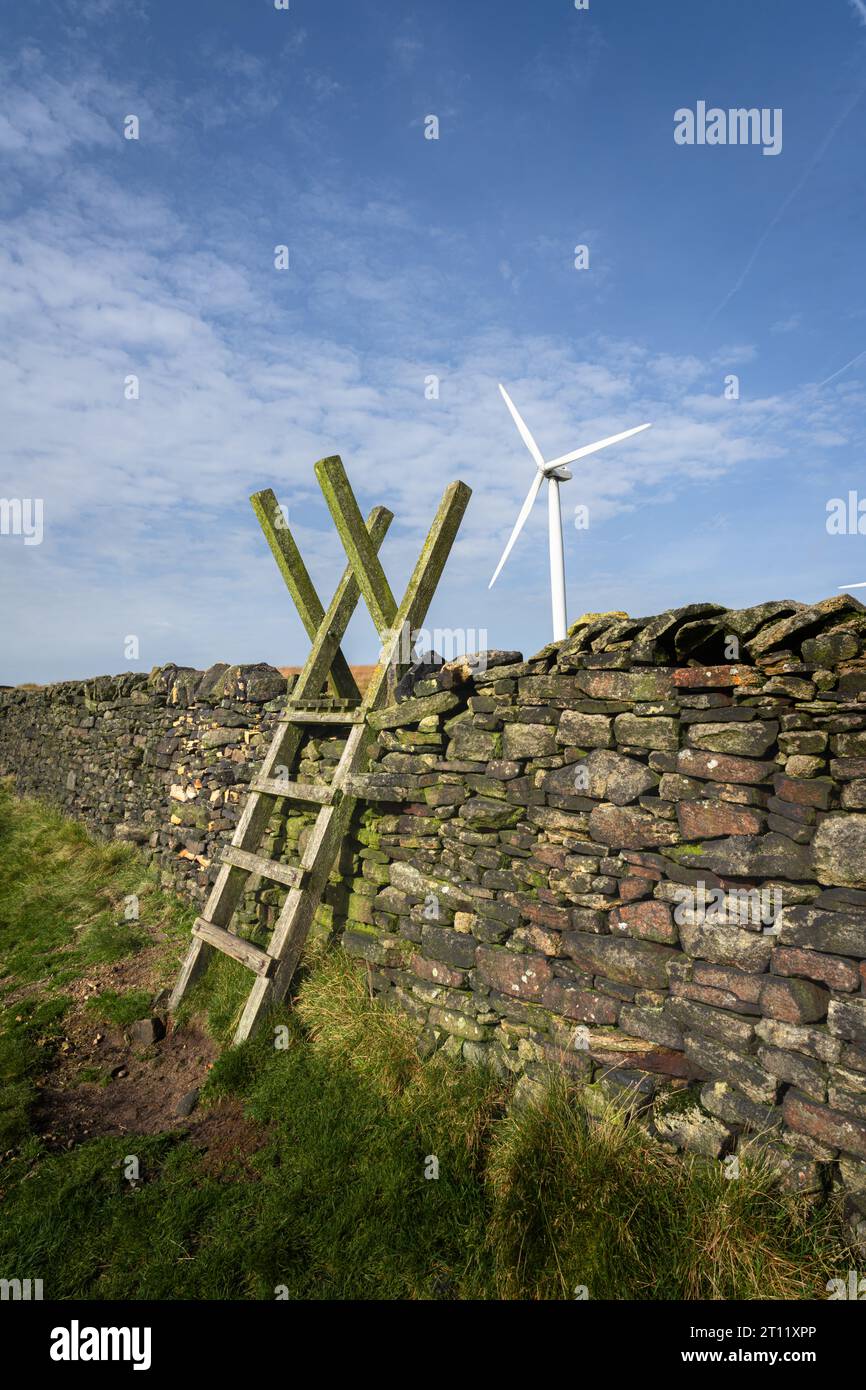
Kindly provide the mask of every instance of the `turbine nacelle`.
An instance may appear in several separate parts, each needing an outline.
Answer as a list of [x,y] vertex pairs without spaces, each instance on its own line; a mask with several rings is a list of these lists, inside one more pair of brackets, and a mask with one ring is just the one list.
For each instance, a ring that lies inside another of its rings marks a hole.
[[520,532],[530,513],[543,481],[548,481],[550,563],[554,640],[564,639],[567,631],[564,564],[559,496],[559,483],[570,480],[573,475],[566,465],[587,456],[649,428],[649,424],[641,425],[575,450],[552,461],[545,461],[537,444],[504,387],[500,383],[499,390],[523,440],[535,462],[537,470],[510,537],[488,587],[492,588],[508,557]]

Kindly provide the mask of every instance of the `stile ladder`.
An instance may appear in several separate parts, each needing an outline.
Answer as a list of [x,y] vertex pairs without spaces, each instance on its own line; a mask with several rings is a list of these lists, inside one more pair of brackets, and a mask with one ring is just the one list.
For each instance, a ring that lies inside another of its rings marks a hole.
[[[342,842],[348,830],[356,800],[349,792],[350,779],[365,769],[375,733],[366,716],[382,704],[400,640],[422,624],[468,504],[470,489],[460,481],[447,486],[402,601],[398,606],[377,555],[394,515],[384,507],[373,508],[365,524],[339,456],[317,462],[315,472],[349,559],[327,611],[323,609],[302,558],[271,489],[254,495],[251,502],[312,643],[310,652],[292,690],[270,746],[251,788],[230,844],[222,851],[220,867],[203,913],[194,923],[191,941],[168,1007],[173,1013],[217,950],[243,963],[255,977],[234,1036],[234,1043],[243,1042],[287,991]],[[266,950],[232,931],[232,921],[251,873],[289,888]],[[270,860],[258,852],[275,809],[288,803],[320,807],[298,867]],[[382,644],[379,661],[362,698],[339,644],[361,595],[367,604]],[[291,779],[306,731],[316,727],[348,731],[345,744],[329,784]],[[326,682],[333,696],[321,696]]]

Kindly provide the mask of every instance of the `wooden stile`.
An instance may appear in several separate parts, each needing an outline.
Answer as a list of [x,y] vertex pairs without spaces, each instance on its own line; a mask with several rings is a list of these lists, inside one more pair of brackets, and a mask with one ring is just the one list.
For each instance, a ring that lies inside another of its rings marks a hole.
[[[468,504],[470,489],[461,482],[452,483],[445,492],[401,603],[397,605],[377,555],[393,516],[385,507],[374,508],[364,523],[339,456],[316,463],[315,471],[349,561],[327,610],[323,608],[275,495],[268,488],[250,500],[313,645],[295,683],[266,756],[256,776],[230,845],[221,853],[221,864],[202,917],[193,926],[193,937],[170,999],[170,1010],[175,1011],[216,950],[236,958],[254,973],[255,978],[233,1039],[244,1041],[287,991],[357,802],[349,787],[364,771],[377,730],[368,717],[383,704],[401,636],[421,626]],[[289,888],[266,950],[232,932],[231,922],[251,873]],[[274,808],[294,804],[320,806],[299,867],[272,862],[258,852]],[[346,728],[346,741],[330,783],[305,783],[285,777],[285,770],[292,771],[307,727]],[[382,644],[380,658],[362,698],[341,649],[341,640],[361,594],[369,609]],[[322,696],[326,682],[333,696]]]

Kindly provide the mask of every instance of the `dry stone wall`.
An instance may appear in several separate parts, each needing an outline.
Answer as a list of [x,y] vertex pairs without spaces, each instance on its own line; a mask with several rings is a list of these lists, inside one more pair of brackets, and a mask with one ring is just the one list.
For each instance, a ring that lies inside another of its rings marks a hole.
[[[789,600],[736,611],[705,603],[641,620],[622,614],[586,615],[566,639],[526,661],[501,653],[449,665],[400,686],[404,700],[377,715],[378,739],[368,773],[357,781],[358,818],[318,918],[368,965],[371,985],[415,1020],[421,1050],[441,1048],[535,1084],[550,1063],[567,1067],[601,1093],[626,1091],[663,1139],[711,1158],[732,1159],[759,1146],[790,1186],[810,1190],[832,1181],[845,1184],[852,1219],[866,1235],[866,609],[846,594],[809,607]],[[171,668],[140,676],[0,693],[0,769],[15,773],[20,788],[49,796],[100,830],[136,840],[157,859],[163,874],[203,896],[284,697],[285,681],[269,668],[218,667],[204,674]],[[293,863],[302,851],[310,817],[275,820],[264,851]],[[328,781],[343,745],[334,735],[308,741],[299,775]],[[272,923],[284,891],[251,879],[244,913],[252,929]]]
[[161,866],[165,884],[177,886],[200,902],[205,896],[218,848],[230,836],[242,806],[246,783],[269,743],[286,696],[287,680],[270,666],[230,666],[221,662],[206,672],[169,665],[147,675],[134,673],[61,683],[40,689],[0,688],[0,773],[14,776],[18,791],[43,796],[100,834],[135,842]]

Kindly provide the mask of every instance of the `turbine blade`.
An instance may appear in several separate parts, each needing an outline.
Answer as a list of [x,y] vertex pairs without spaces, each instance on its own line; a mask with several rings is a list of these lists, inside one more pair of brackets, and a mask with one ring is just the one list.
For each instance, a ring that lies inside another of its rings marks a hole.
[[487,589],[492,588],[508,557],[520,532],[528,517],[544,479],[544,474],[539,471],[535,475],[510,537]]
[[502,396],[524,442],[529,450],[539,469],[544,469],[545,465],[542,454],[529,430],[516,407],[501,383],[499,389]]
[[651,427],[651,423],[647,423],[601,440],[555,459],[545,466],[547,472],[556,467],[564,465],[608,447]]

